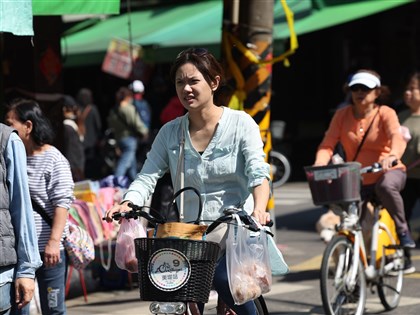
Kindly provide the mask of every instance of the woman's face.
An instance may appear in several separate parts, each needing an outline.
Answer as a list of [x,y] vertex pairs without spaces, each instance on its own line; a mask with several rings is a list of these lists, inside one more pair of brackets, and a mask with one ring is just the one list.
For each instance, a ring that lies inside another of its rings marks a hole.
[[186,63],[178,68],[175,78],[176,92],[182,104],[188,111],[202,108],[209,105],[213,105],[213,93],[217,88],[219,83],[219,79],[217,76],[215,81],[210,86],[201,73],[192,63]]
[[350,88],[353,102],[356,106],[368,106],[374,104],[376,99],[378,98],[380,94],[380,90],[378,88],[370,89],[369,88],[365,86],[360,84],[356,84]]
[[410,109],[414,111],[418,109],[420,106],[420,83],[418,79],[414,78],[412,79],[411,79],[404,94],[404,100],[407,105]]
[[17,130],[20,137],[23,141],[24,143],[29,139],[30,133],[32,129],[32,123],[31,121],[21,122],[16,114],[14,110],[11,110],[6,113],[5,120],[5,124]]

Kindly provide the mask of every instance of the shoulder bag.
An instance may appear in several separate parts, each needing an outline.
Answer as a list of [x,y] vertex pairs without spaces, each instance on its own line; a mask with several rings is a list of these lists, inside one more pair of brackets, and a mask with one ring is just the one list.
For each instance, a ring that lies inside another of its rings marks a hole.
[[[69,223],[69,233],[65,236],[63,244],[65,248],[69,258],[70,263],[75,269],[80,270],[85,268],[90,262],[94,260],[95,254],[94,244],[93,240],[86,230],[79,226],[73,223]],[[35,201],[31,199],[33,208],[44,220],[51,228],[53,220],[48,215],[42,207]]]

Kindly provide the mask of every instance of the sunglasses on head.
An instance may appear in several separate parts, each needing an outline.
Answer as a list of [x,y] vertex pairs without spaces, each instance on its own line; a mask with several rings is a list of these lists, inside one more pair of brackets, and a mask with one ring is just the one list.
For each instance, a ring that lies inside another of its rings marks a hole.
[[360,84],[356,84],[352,86],[351,85],[350,90],[353,92],[361,91],[364,92],[368,92],[374,90],[364,85]]
[[207,49],[203,48],[193,48],[191,49],[185,50],[179,53],[177,57],[181,57],[180,56],[185,54],[186,53],[193,54],[201,57],[202,56],[207,55],[209,53]]

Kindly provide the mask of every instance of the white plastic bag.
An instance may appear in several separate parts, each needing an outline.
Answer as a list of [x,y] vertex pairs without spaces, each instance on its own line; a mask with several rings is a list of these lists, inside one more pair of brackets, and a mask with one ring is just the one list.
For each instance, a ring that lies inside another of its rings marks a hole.
[[115,253],[115,261],[118,267],[129,272],[134,273],[138,273],[138,261],[136,257],[134,239],[139,238],[146,237],[146,231],[140,220],[130,219],[128,220],[123,218],[121,224],[120,228],[117,235],[117,239]]
[[228,237],[226,243],[226,260],[229,285],[235,304],[240,305],[255,299],[261,295],[270,291],[272,283],[272,279],[270,262],[268,250],[268,235],[263,231],[251,234],[248,229],[242,226],[241,221],[237,217],[238,225],[229,225]]

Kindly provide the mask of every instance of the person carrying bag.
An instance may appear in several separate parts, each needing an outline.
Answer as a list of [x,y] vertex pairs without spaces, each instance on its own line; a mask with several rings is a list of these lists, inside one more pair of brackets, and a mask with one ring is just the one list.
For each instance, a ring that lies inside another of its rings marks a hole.
[[[86,230],[79,226],[73,223],[69,223],[69,232],[64,239],[63,244],[66,250],[70,263],[75,269],[80,270],[84,269],[88,264],[94,260],[95,256],[94,243],[92,238]],[[52,220],[41,206],[37,202],[32,199],[32,204],[34,211],[41,215],[45,222],[52,228]]]

